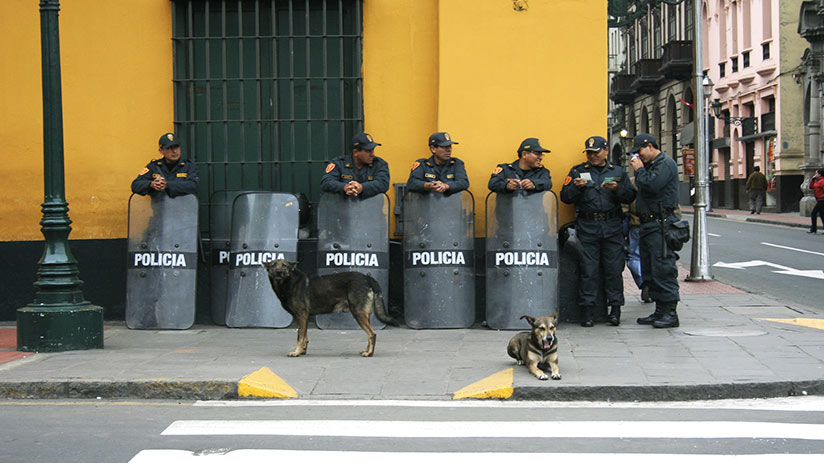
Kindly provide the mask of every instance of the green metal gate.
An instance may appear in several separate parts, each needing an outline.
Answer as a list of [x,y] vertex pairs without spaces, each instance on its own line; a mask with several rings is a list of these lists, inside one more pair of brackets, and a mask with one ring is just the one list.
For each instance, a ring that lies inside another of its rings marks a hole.
[[198,164],[201,176],[200,199],[202,224],[209,224],[209,199],[216,190],[270,190],[306,194],[314,204],[319,196],[319,182],[327,160],[344,153],[351,136],[363,128],[362,79],[362,0],[173,0],[173,26],[175,129],[183,141],[185,155]]

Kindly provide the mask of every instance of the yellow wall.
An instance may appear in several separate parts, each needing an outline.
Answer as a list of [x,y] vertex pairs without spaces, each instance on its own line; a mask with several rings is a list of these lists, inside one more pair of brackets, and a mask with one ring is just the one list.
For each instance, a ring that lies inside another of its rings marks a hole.
[[[606,1],[552,0],[529,0],[527,10],[515,11],[511,0],[430,0],[424,1],[366,0],[364,15],[364,65],[365,121],[367,129],[382,144],[377,153],[391,165],[392,182],[404,182],[408,176],[410,164],[417,158],[428,156],[427,135],[438,130],[448,131],[459,144],[453,148],[453,155],[465,161],[476,204],[476,230],[479,237],[483,232],[483,208],[489,176],[497,163],[514,161],[519,142],[530,136],[539,137],[543,146],[553,151],[543,161],[551,172],[556,193],[572,165],[585,161],[582,152],[584,139],[594,134],[606,136],[607,86],[607,46]],[[574,218],[573,208],[561,205],[561,224]]]
[[[125,237],[130,182],[150,159],[157,156],[157,137],[173,128],[171,4],[168,0],[147,0],[131,2],[102,2],[98,0],[61,1],[60,21],[66,193],[73,230],[70,239]],[[0,63],[4,63],[0,79],[0,141],[0,152],[6,171],[5,179],[0,185],[0,218],[0,241],[40,240],[40,205],[43,201],[43,148],[40,27],[38,2],[30,0],[3,0],[0,4]]]
[[[466,162],[471,188],[476,198],[477,230],[483,231],[483,206],[489,174],[497,163],[514,160],[521,139],[535,135],[552,152],[543,162],[550,169],[557,193],[570,166],[583,161],[582,140],[593,134],[605,135],[607,95],[606,0],[521,0],[529,9],[515,12],[512,0],[364,0],[364,104],[366,129],[383,145],[376,152],[390,163],[392,182],[405,182],[414,159],[428,156],[427,135],[438,130],[449,131],[459,143],[452,153]],[[72,239],[125,237],[129,184],[148,160],[157,155],[156,140],[160,134],[173,128],[171,1],[106,2],[104,9],[99,0],[75,0],[62,3],[60,18],[63,87],[66,193],[73,225]],[[5,63],[0,78],[0,151],[7,174],[0,186],[1,241],[39,240],[42,196],[42,103],[40,78],[39,11],[36,0],[1,0],[0,5],[0,63]],[[561,224],[573,218],[571,207],[561,207]]]

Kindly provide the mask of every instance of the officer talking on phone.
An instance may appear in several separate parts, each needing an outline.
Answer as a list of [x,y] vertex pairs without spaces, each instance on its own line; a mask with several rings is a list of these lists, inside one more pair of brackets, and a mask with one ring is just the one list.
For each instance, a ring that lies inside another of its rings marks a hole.
[[655,137],[645,132],[634,136],[631,164],[635,172],[635,183],[638,189],[637,212],[641,223],[640,230],[640,247],[642,270],[645,284],[649,285],[649,294],[656,304],[655,312],[649,316],[636,319],[638,324],[651,325],[656,328],[670,328],[680,326],[676,310],[677,304],[680,299],[679,292],[677,261],[678,256],[666,243],[664,233],[665,224],[678,220],[675,212],[678,207],[678,168],[674,160],[659,149]]
[[593,327],[593,313],[598,290],[599,273],[603,270],[605,292],[610,310],[607,323],[617,327],[620,323],[621,307],[624,303],[622,274],[624,265],[623,214],[621,204],[629,204],[635,199],[636,191],[622,167],[607,161],[609,151],[607,141],[601,136],[591,136],[584,142],[587,161],[573,167],[564,181],[560,197],[563,202],[575,205],[577,220],[576,231],[583,249],[580,261],[579,304],[583,310],[581,326]]

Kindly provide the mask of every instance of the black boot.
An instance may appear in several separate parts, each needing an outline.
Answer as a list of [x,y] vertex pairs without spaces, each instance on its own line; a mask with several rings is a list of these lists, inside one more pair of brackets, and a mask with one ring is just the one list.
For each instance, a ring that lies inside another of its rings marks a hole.
[[581,327],[594,327],[593,316],[593,308],[588,306],[583,308],[582,312],[582,316]]
[[679,327],[679,321],[676,310],[677,302],[668,302],[661,304],[665,306],[662,314],[660,318],[652,323],[654,328],[670,328]]
[[647,317],[637,318],[636,323],[643,325],[652,325],[655,321],[660,319],[664,312],[663,308],[662,303],[656,303],[656,307],[654,312]]
[[620,326],[621,307],[618,305],[613,305],[608,316],[608,324],[612,326]]

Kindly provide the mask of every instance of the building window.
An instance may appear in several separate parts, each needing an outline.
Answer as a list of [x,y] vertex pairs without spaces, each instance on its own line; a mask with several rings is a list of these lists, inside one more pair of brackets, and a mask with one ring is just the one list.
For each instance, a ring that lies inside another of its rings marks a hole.
[[719,63],[719,73],[722,78],[726,76],[726,68],[725,64],[727,63]]
[[750,66],[750,52],[743,52],[742,55],[742,64],[743,68],[746,68]]
[[762,44],[762,59],[766,60],[770,58],[770,42]]
[[640,21],[640,38],[641,42],[640,47],[641,47],[640,54],[640,59],[645,59],[649,57],[649,33],[647,23],[646,21]]
[[344,152],[353,133],[363,130],[362,68],[362,0],[279,0],[267,2],[228,0],[172,0],[172,37],[174,65],[173,81],[175,130],[200,168],[200,197],[201,217],[208,217],[209,200],[214,192],[224,190],[261,190],[306,193],[313,202],[320,196],[319,183],[327,160]]
[[684,14],[686,34],[686,40],[693,40],[693,15],[691,14],[692,10],[692,4],[693,0],[686,0],[684,3]]
[[731,65],[731,72],[733,73],[738,72],[738,57],[733,57],[730,59]]
[[677,34],[677,15],[678,5],[667,4],[667,40],[672,41],[676,40]]

